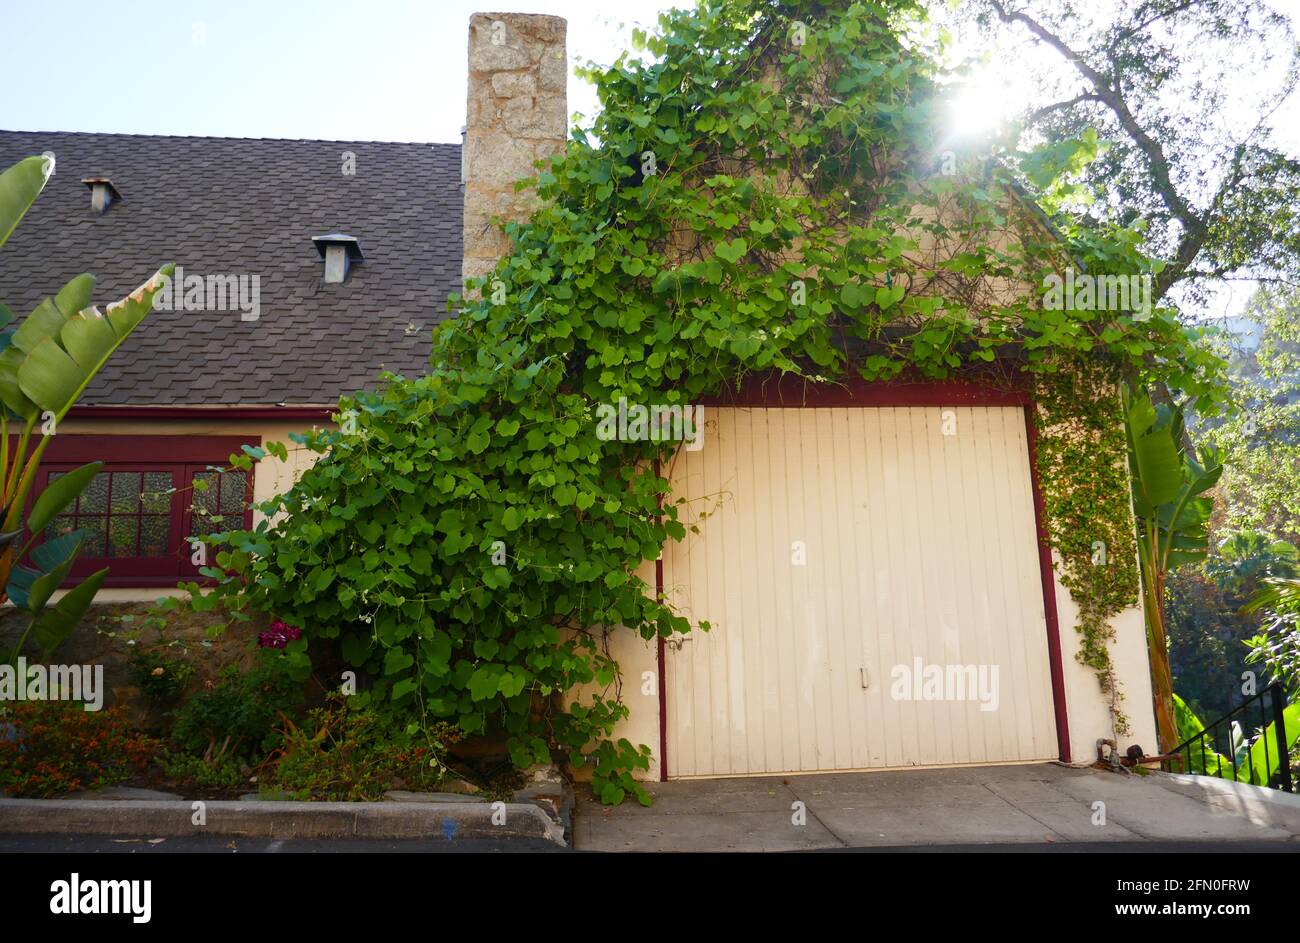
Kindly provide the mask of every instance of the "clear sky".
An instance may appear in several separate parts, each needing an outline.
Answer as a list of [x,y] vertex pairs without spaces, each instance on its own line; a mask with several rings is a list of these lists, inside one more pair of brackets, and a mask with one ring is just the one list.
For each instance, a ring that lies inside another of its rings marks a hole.
[[[465,115],[468,16],[479,10],[517,9],[565,16],[569,23],[568,46],[572,62],[611,62],[626,48],[632,25],[653,26],[659,11],[675,4],[659,0],[532,0],[494,4],[489,0],[113,0],[42,0],[38,2],[5,2],[0,19],[5,41],[6,90],[0,101],[0,129],[432,142],[458,142]],[[594,112],[596,101],[588,84],[570,76],[570,111]]]

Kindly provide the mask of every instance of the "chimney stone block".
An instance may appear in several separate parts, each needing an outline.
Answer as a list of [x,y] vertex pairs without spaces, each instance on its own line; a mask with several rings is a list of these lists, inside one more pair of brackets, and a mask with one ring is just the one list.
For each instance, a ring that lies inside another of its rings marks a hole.
[[567,99],[566,21],[561,17],[507,13],[475,13],[469,23],[467,124],[464,142],[465,185],[464,190],[463,277],[467,279],[488,273],[510,248],[508,239],[490,223],[494,216],[513,221],[524,221],[536,205],[536,195],[531,189],[515,193],[514,182],[537,174],[534,162],[563,151],[568,131]]

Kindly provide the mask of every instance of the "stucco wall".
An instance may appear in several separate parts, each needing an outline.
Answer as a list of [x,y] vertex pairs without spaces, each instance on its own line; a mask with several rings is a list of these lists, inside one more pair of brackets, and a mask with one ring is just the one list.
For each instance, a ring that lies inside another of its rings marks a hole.
[[[1067,589],[1057,579],[1055,583],[1062,647],[1063,670],[1070,730],[1071,758],[1074,763],[1088,763],[1095,760],[1097,739],[1114,739],[1107,697],[1101,692],[1096,672],[1078,662],[1076,655],[1080,648],[1080,637],[1077,631],[1077,609]],[[1121,752],[1135,742],[1148,754],[1158,753],[1158,749],[1143,609],[1136,605],[1113,618],[1111,622],[1116,638],[1108,645],[1123,698],[1119,708],[1129,719],[1131,732],[1117,739]]]

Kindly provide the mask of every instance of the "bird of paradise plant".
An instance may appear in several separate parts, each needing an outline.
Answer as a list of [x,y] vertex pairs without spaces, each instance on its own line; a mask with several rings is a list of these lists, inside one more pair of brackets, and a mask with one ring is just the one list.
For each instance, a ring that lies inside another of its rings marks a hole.
[[[85,536],[81,530],[44,540],[46,529],[80,494],[103,466],[95,461],[54,479],[26,511],[40,462],[58,426],[104,364],[146,316],[174,268],[167,264],[127,297],[99,309],[91,305],[95,279],[87,273],[74,277],[53,296],[42,301],[14,328],[15,313],[0,301],[0,478],[0,602],[9,601],[31,618],[6,660],[13,664],[30,637],[45,658],[72,632],[88,608],[109,570],[100,569],[49,606],[55,590],[67,579]],[[54,157],[49,155],[26,158],[0,173],[0,248],[6,242],[54,173]]]

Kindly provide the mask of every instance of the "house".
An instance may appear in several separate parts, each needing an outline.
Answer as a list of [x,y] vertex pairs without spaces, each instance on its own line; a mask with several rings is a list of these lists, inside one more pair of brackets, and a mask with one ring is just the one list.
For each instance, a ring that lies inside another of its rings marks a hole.
[[[289,433],[328,423],[341,395],[375,383],[381,370],[416,373],[427,364],[431,326],[448,315],[445,298],[459,286],[461,223],[460,146],[0,131],[0,166],[47,151],[55,156],[55,172],[35,206],[7,243],[0,266],[0,296],[21,317],[80,271],[97,275],[95,301],[101,305],[126,295],[167,261],[178,265],[167,310],[155,310],[100,372],[56,434],[43,462],[39,487],[52,475],[98,458],[108,463],[65,522],[90,531],[73,575],[110,567],[103,600],[151,598],[197,572],[187,538],[252,518],[247,499],[265,500],[287,486],[308,457],[288,440]],[[287,463],[270,457],[249,471],[216,472],[234,451],[274,441],[291,449]],[[205,492],[191,488],[197,479],[209,479]],[[337,282],[329,266],[341,259]]]
[[[610,633],[630,712],[615,734],[653,747],[652,778],[701,777],[1093,759],[1098,739],[1113,736],[1111,711],[1091,670],[1076,662],[1078,614],[1043,542],[1043,508],[1034,466],[1033,403],[1020,394],[953,380],[940,383],[856,384],[809,390],[778,382],[755,383],[705,403],[705,448],[680,451],[667,471],[675,499],[721,498],[699,530],[643,566],[642,576],[693,621],[708,620],[712,631],[648,643],[626,630]],[[100,378],[51,453],[59,463],[110,455],[110,473],[145,492],[145,475],[164,476],[181,488],[244,441],[281,441],[296,427],[326,421],[337,394],[373,382],[376,370],[418,371],[427,353],[427,331],[460,278],[486,273],[510,246],[490,220],[526,214],[531,196],[513,188],[537,160],[564,146],[564,20],[513,14],[476,14],[470,24],[467,126],[463,149],[456,146],[138,138],[109,135],[0,134],[0,159],[54,150],[57,175],[32,218],[7,248],[0,297],[28,307],[86,268],[119,281],[102,283],[105,299],[126,291],[167,259],[194,273],[261,277],[258,318],[245,311],[156,312]],[[105,524],[106,547],[117,548],[116,517],[159,533],[116,567],[114,590],[166,583],[187,572],[183,543],[196,530],[184,496],[155,511],[141,499],[119,513],[111,493],[83,515]],[[1114,621],[1112,656],[1138,743],[1151,750],[1156,742],[1143,617],[1136,601]],[[214,489],[209,514],[237,513],[242,489],[262,498],[287,485],[305,457],[293,452],[289,463],[260,462],[255,479]]]

